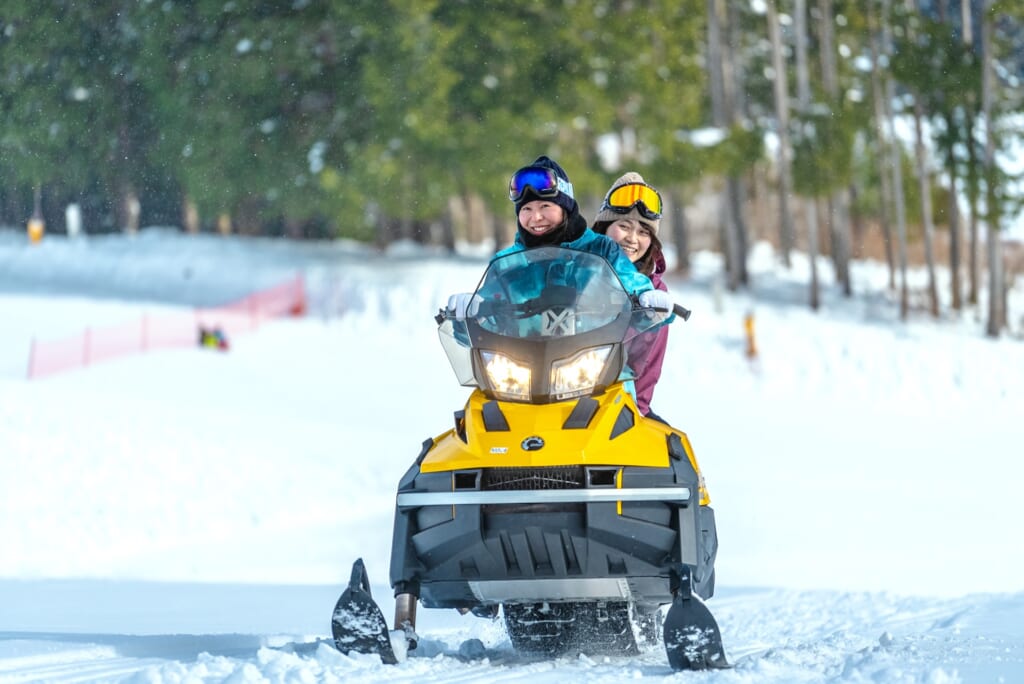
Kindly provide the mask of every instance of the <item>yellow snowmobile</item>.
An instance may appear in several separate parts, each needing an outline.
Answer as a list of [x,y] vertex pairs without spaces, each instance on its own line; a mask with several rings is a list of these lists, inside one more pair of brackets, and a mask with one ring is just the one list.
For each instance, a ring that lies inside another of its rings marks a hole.
[[[398,485],[390,577],[396,600],[395,632],[415,649],[416,603],[495,619],[501,613],[515,651],[532,654],[589,653],[637,654],[643,645],[663,641],[672,668],[681,669],[728,668],[719,627],[703,601],[714,593],[717,540],[714,512],[687,434],[639,414],[627,376],[627,341],[667,321],[671,313],[644,308],[624,288],[609,263],[600,256],[559,247],[543,247],[494,259],[478,285],[469,316],[460,319],[444,309],[437,317],[441,341],[461,385],[476,387],[449,430],[428,441]],[[338,650],[378,653],[385,662],[397,662],[386,622],[371,595],[361,558],[353,566],[351,582],[336,605],[331,626]],[[687,319],[690,312],[676,306],[678,316]]]

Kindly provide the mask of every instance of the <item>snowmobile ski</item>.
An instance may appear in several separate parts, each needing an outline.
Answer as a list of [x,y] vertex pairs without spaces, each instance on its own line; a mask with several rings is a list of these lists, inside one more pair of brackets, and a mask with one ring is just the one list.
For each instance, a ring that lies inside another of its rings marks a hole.
[[673,670],[727,669],[731,667],[726,658],[720,629],[712,614],[700,598],[692,593],[689,567],[681,563],[672,573],[673,583],[678,582],[674,599],[664,620],[664,642],[669,662]]
[[397,664],[398,660],[390,640],[390,635],[386,621],[379,607],[372,598],[368,577],[362,558],[354,561],[349,586],[342,594],[335,607],[332,622],[332,631],[336,647],[340,652],[377,653],[384,664]]

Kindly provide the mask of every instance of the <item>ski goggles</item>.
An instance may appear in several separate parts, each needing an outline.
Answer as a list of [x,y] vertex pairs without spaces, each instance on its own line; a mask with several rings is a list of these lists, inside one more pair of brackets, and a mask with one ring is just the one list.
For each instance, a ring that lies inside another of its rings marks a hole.
[[663,208],[661,197],[657,190],[645,184],[637,183],[631,183],[612,189],[605,198],[601,210],[609,210],[618,214],[629,214],[635,207],[643,217],[649,220],[660,220]]
[[511,201],[518,202],[529,189],[540,198],[553,198],[560,192],[574,199],[573,188],[571,183],[561,178],[552,170],[544,167],[528,166],[519,170],[512,176],[509,186],[509,197]]

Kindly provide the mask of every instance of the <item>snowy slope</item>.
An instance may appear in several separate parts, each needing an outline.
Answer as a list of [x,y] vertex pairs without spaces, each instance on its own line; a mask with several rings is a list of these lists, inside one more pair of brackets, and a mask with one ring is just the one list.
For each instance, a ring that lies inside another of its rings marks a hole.
[[[714,258],[702,255],[694,282],[669,284],[696,313],[673,330],[665,373],[655,396],[655,410],[688,431],[708,481],[719,525],[718,594],[708,603],[722,627],[733,671],[673,675],[660,650],[632,658],[517,659],[500,624],[444,611],[420,610],[421,650],[398,667],[336,652],[328,643],[330,613],[355,557],[364,556],[386,616],[392,611],[387,578],[394,486],[425,438],[444,431],[465,399],[439,347],[431,315],[450,292],[472,289],[483,269],[480,257],[450,259],[409,250],[383,258],[347,245],[294,245],[146,232],[133,240],[113,237],[73,244],[50,239],[35,251],[7,232],[0,234],[0,511],[0,681],[533,681],[666,679],[742,682],[844,681],[975,682],[1024,680],[1024,549],[1017,538],[1024,394],[1024,344],[1017,340],[986,341],[972,314],[936,325],[922,319],[898,326],[892,305],[877,287],[878,265],[857,265],[858,298],[815,316],[800,306],[799,274],[777,273],[767,252],[755,254],[755,295],[714,297]],[[234,340],[229,354],[196,349],[152,352],[33,382],[23,380],[28,340],[187,305],[215,305],[288,277],[300,268],[312,293],[309,317],[276,322]],[[750,310],[756,317],[760,360],[753,365],[743,357],[742,318]],[[1024,297],[1012,294],[1018,317]]]

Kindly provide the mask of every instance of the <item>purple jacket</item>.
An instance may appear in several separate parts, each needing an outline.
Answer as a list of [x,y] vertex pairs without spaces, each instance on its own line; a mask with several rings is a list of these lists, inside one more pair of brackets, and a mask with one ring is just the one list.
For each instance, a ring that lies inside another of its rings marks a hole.
[[[627,344],[628,364],[635,374],[635,388],[639,410],[643,416],[648,414],[655,386],[660,377],[667,346],[669,325],[661,325],[655,330],[639,335]],[[655,271],[649,278],[656,289],[667,292],[667,286],[663,283],[662,276],[666,269],[666,264],[663,257],[659,256],[655,265]]]

